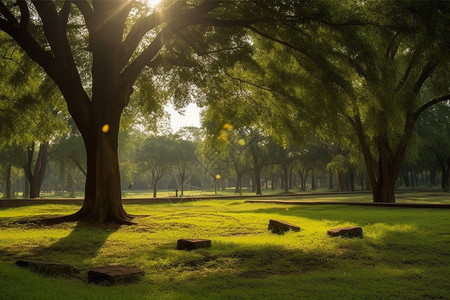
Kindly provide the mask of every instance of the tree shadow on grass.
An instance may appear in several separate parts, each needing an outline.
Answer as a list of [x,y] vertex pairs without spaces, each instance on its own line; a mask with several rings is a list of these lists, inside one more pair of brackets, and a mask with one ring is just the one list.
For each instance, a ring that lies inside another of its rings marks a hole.
[[[97,225],[84,222],[78,222],[71,232],[67,236],[60,239],[48,247],[38,247],[32,250],[23,258],[37,260],[47,261],[68,264],[79,268],[90,264],[91,260],[95,258],[110,235],[116,232],[121,226],[117,224]],[[50,226],[49,229],[56,228]]]
[[[426,212],[431,210],[416,209],[412,208],[394,208],[372,207],[358,207],[342,205],[298,205],[284,204],[277,207],[260,208],[260,206],[254,209],[231,212],[236,214],[243,213],[273,214],[275,219],[278,216],[300,217],[320,221],[324,220],[335,221],[340,223],[345,222],[355,223],[360,225],[378,223],[382,222],[389,223],[407,222],[408,223],[420,221],[413,217],[419,213]],[[433,214],[438,214],[443,215],[447,212],[444,210],[432,210]]]
[[[319,248],[307,251],[287,248],[281,245],[247,245],[234,242],[212,241],[212,247],[208,249],[201,249],[190,251],[174,251],[174,244],[159,245],[151,250],[153,257],[164,257],[160,265],[156,264],[146,270],[150,275],[158,278],[161,283],[177,280],[179,287],[192,287],[194,293],[201,293],[199,289],[214,290],[222,288],[228,292],[232,290],[225,285],[233,286],[233,290],[245,289],[255,285],[264,290],[264,286],[286,282],[285,288],[292,293],[300,291],[297,284],[314,279],[312,286],[305,285],[309,292],[318,293],[322,287],[337,291],[344,290],[350,298],[363,298],[374,293],[380,293],[385,297],[397,298],[406,292],[419,297],[433,295],[440,299],[445,293],[446,279],[450,273],[445,268],[447,258],[443,240],[437,245],[432,245],[432,238],[421,243],[420,239],[426,239],[425,234],[420,234],[418,239],[413,239],[411,232],[391,230],[385,232],[376,239],[372,238],[356,239],[330,238],[325,242],[334,243],[338,247],[326,250]],[[302,243],[301,238],[293,234],[291,238],[298,239]],[[266,296],[271,295],[270,289],[265,289]],[[359,290],[354,290],[355,285],[363,287]],[[313,285],[318,283],[320,288]]]
[[[189,274],[187,280],[190,280],[198,276],[202,277],[206,274],[226,274],[246,278],[264,278],[274,275],[279,275],[302,274],[306,272],[335,269],[336,265],[331,261],[326,253],[321,251],[316,251],[306,252],[299,250],[289,249],[279,245],[245,245],[234,242],[213,241],[211,248],[191,250],[175,250],[173,243],[156,246],[151,251],[151,255],[155,262],[148,273],[155,275],[164,274],[169,277],[172,271],[176,269],[176,274],[171,274],[180,279],[183,274]],[[158,264],[157,258],[161,258],[161,265]]]

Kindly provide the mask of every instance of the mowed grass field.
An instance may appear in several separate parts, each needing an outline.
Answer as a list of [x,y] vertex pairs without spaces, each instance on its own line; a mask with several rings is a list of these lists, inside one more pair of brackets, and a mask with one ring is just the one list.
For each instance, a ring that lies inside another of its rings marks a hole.
[[[340,205],[301,206],[260,203],[254,204],[239,200],[204,200],[175,204],[125,205],[125,209],[136,216],[134,226],[95,225],[79,223],[68,223],[50,226],[16,223],[20,219],[45,215],[63,215],[76,211],[79,207],[71,205],[43,205],[0,209],[0,299],[450,299],[450,214],[448,209],[426,209],[359,207]],[[87,269],[108,264],[140,267],[146,274],[139,283],[114,286],[104,286],[87,283]],[[81,273],[73,278],[43,276],[15,266],[16,259],[26,259],[66,263],[81,269]],[[325,233],[329,228],[360,225],[364,232],[364,239],[331,238]],[[212,248],[190,251],[179,251],[175,249],[178,238],[206,238],[212,240]],[[269,219],[283,220],[301,226],[301,231],[275,235],[267,230]],[[416,194],[426,202],[447,202],[450,193]],[[351,195],[341,201],[355,201]]]

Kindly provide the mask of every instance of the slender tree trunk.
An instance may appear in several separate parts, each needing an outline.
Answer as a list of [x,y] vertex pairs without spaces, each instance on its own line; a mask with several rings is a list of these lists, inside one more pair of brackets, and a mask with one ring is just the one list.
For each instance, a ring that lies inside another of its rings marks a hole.
[[436,172],[433,168],[431,171],[430,169],[430,184],[432,185],[436,185]]
[[40,196],[40,192],[42,184],[45,174],[47,163],[48,144],[44,143],[40,145],[38,156],[35,163],[33,168],[33,159],[35,147],[34,142],[32,146],[27,151],[27,162],[23,168],[25,172],[26,176],[28,180],[30,189],[29,190],[30,193],[29,198],[37,198]]
[[329,189],[332,190],[333,188],[333,173],[331,169],[329,171]]
[[22,198],[29,198],[29,183],[27,177],[28,176],[24,176],[23,189],[23,193]]
[[289,192],[289,173],[288,166],[285,164],[282,165],[283,169],[283,173],[284,177],[283,180],[284,184],[283,189],[284,187],[284,192]]
[[153,198],[156,198],[157,196],[157,184],[155,183],[152,185],[153,189]]
[[261,172],[259,167],[254,169],[254,186],[256,194],[257,195],[262,195],[261,184],[260,176],[260,172]]
[[242,175],[241,172],[236,171],[236,182],[235,193],[241,194]]
[[446,163],[442,164],[442,180],[441,185],[443,190],[444,189],[446,191],[450,191],[450,159],[448,159]]
[[72,173],[69,172],[67,175],[67,189],[69,193],[69,197],[74,198],[75,198],[74,180],[73,179]]
[[12,183],[11,178],[12,165],[11,163],[7,163],[6,165],[5,178],[5,191],[4,198],[9,199],[11,198],[11,187]]
[[181,191],[180,196],[183,197],[184,195],[184,189],[185,177],[185,173],[183,172],[184,173],[180,174],[181,187]]
[[314,173],[311,173],[311,190],[314,190],[312,191],[316,190],[316,179]]

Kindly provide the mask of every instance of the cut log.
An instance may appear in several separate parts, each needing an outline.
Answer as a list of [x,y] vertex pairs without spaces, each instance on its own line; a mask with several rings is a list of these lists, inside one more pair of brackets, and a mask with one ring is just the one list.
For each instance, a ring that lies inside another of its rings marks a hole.
[[357,226],[352,226],[354,227],[344,227],[334,228],[327,231],[327,234],[332,237],[338,237],[336,236],[351,238],[357,237],[359,238],[363,238],[363,231],[361,227]]
[[133,283],[138,282],[143,275],[144,275],[144,271],[140,269],[135,267],[117,266],[103,266],[88,270],[88,282],[99,284],[105,284],[109,285],[122,284]]
[[80,273],[78,269],[72,266],[64,264],[59,263],[42,261],[26,260],[17,260],[15,265],[25,268],[27,268],[32,271],[46,275],[53,276],[73,276]]
[[211,240],[205,239],[179,239],[177,242],[177,249],[180,250],[193,250],[201,248],[210,248],[211,246]]
[[272,220],[269,220],[268,230],[270,230],[273,232],[271,233],[281,234],[290,230],[297,232],[301,231],[300,230],[300,227],[296,225],[285,222],[284,221],[274,220],[270,219]]

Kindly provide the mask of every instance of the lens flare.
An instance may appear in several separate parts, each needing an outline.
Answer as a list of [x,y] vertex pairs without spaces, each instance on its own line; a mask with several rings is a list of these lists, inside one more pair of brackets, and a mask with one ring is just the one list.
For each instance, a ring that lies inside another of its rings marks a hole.
[[105,124],[104,126],[103,124],[102,131],[104,133],[110,132],[109,131],[109,124]]
[[223,125],[223,129],[228,130],[226,131],[231,131],[233,128],[234,127],[230,124],[226,123]]

